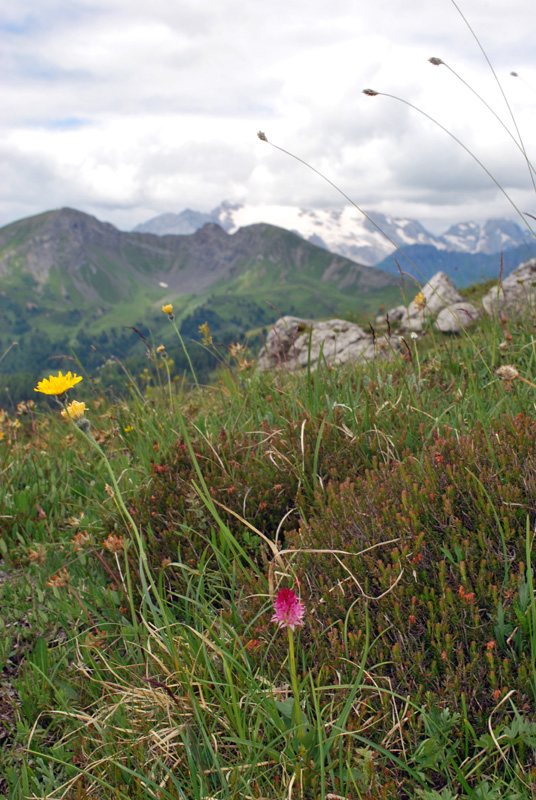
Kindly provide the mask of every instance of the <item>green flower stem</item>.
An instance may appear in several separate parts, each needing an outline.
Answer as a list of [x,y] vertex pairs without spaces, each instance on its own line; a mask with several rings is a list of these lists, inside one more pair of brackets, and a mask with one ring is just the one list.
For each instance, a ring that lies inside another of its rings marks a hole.
[[199,388],[199,385],[196,374],[194,369],[187,349],[185,345],[182,337],[174,317],[170,314],[169,318],[172,323],[175,330],[179,339],[183,350],[186,357],[188,361],[191,372],[195,382],[197,388]]
[[162,360],[166,368],[168,387],[170,400],[170,411],[173,407],[173,398],[172,387],[171,376],[168,362],[167,357]]
[[301,710],[299,699],[299,692],[297,678],[295,656],[294,641],[292,629],[288,628],[289,658],[291,678],[291,682],[294,698],[294,705],[299,741],[303,739],[305,734],[303,726]]
[[421,388],[421,383],[422,377],[420,360],[419,353],[416,340],[414,340],[413,343],[413,348],[417,365],[418,378],[419,382],[419,388]]
[[[131,527],[138,548],[140,563],[140,578],[144,595],[148,600],[154,611],[155,609],[149,594],[149,585],[160,606],[160,610],[165,618],[165,611],[162,604],[161,599],[147,563],[147,558],[142,538],[135,522],[127,508],[124,501],[114,473],[106,455],[89,430],[89,423],[86,419],[87,431],[77,424],[68,411],[65,398],[63,404],[67,417],[86,440],[99,454],[103,460],[109,474],[115,497],[123,515]],[[133,601],[133,595],[130,568],[128,561],[125,541],[125,558],[128,595],[133,624],[137,629],[137,619]]]

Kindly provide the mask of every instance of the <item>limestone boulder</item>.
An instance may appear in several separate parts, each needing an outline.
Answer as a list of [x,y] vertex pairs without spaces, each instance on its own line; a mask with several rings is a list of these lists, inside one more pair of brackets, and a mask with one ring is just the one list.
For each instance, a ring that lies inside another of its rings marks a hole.
[[357,361],[361,359],[386,358],[392,351],[384,340],[375,342],[360,326],[344,320],[334,319],[323,322],[316,322],[289,316],[279,319],[267,336],[265,344],[259,354],[257,364],[261,371],[278,368],[284,368],[291,371],[301,370],[308,366],[309,360],[313,370],[324,358],[328,365]]
[[[401,330],[421,332],[431,319],[437,315],[436,327],[443,332],[458,332],[465,328],[478,317],[478,313],[474,306],[464,300],[449,277],[444,272],[440,271],[433,276],[422,288],[411,301],[408,306],[400,305],[388,311],[389,321],[399,323]],[[379,316],[376,321],[378,325],[385,321],[385,316]],[[421,293],[423,298],[418,298]]]
[[510,314],[522,314],[535,309],[536,299],[536,257],[523,263],[517,268],[499,284],[491,289],[482,299],[482,306],[490,316],[502,312]]
[[439,313],[434,323],[435,328],[443,333],[456,334],[466,329],[474,322],[478,320],[481,312],[474,307],[470,302],[463,301],[459,303],[455,303],[451,306],[443,308]]

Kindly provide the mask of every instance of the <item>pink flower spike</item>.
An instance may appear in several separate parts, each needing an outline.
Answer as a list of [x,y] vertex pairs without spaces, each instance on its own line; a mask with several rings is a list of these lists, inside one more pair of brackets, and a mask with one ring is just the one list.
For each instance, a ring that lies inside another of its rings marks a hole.
[[305,605],[300,602],[295,592],[291,589],[281,589],[277,594],[274,604],[275,613],[271,619],[272,622],[277,622],[280,628],[288,627],[292,631],[298,626],[304,625],[303,619],[305,612]]

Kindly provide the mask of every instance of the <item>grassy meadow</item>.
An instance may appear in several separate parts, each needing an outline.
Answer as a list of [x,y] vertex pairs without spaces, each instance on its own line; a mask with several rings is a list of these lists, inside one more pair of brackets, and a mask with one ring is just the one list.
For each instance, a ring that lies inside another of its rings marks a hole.
[[[401,340],[394,329],[376,330],[377,344],[393,351],[388,362],[322,367],[299,374],[259,373],[242,347],[221,350],[204,329],[205,344],[221,358],[217,383],[198,387],[192,375],[177,381],[165,352],[151,351],[144,377],[125,375],[123,397],[106,398],[88,375],[70,390],[68,400],[86,404],[84,416],[61,416],[62,404],[51,396],[48,407],[27,402],[0,414],[0,798],[20,799],[250,800],[522,800],[536,796],[536,608],[532,559],[536,517],[536,388],[530,382],[536,371],[535,314],[519,319],[485,319],[467,334],[447,338],[428,328],[422,336]],[[285,629],[271,620],[280,589],[291,589],[305,606],[303,625]],[[480,288],[468,289],[474,303]]]

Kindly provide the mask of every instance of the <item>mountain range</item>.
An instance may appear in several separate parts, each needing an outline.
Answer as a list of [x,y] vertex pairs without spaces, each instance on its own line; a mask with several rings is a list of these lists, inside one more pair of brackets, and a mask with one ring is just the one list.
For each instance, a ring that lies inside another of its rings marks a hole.
[[[259,341],[279,315],[289,314],[315,319],[346,316],[364,324],[375,317],[380,307],[399,305],[401,288],[410,297],[417,291],[414,279],[405,285],[399,272],[410,273],[421,282],[442,268],[460,286],[498,275],[502,261],[505,275],[536,252],[536,244],[514,223],[507,220],[458,224],[440,237],[432,237],[418,221],[376,216],[377,224],[384,229],[391,243],[367,220],[357,222],[347,208],[339,212],[290,210],[272,206],[265,215],[294,227],[292,231],[268,222],[247,222],[263,211],[225,202],[208,216],[188,209],[177,215],[163,215],[128,233],[75,209],[63,208],[18,221],[0,229],[0,356],[1,362],[0,391],[8,385],[13,396],[31,392],[31,383],[49,362],[70,368],[74,358],[90,370],[113,355],[128,359],[144,357],[139,335],[158,338],[173,356],[179,369],[185,368],[184,355],[177,344],[177,337],[160,310],[162,305],[171,302],[184,339],[193,343],[195,363],[209,369],[206,353],[200,349],[198,327],[208,321],[215,338],[221,345],[249,334]],[[364,253],[368,260],[384,257],[375,267],[356,262],[357,253]],[[13,374],[27,373],[27,382],[14,390]],[[392,252],[394,242],[400,242],[403,251]]]
[[0,229],[0,357],[15,339],[19,343],[2,362],[2,372],[38,371],[48,359],[73,350],[85,364],[93,365],[111,353],[127,357],[141,345],[133,327],[150,337],[151,331],[170,348],[177,347],[177,338],[159,307],[172,301],[183,336],[199,341],[198,327],[207,320],[219,341],[237,338],[254,329],[263,329],[285,313],[315,318],[361,313],[372,319],[380,305],[396,304],[400,299],[400,276],[362,265],[310,243],[292,232],[264,223],[245,226],[230,234],[217,224],[208,222],[191,234],[158,236],[139,232],[125,232],[74,209],[65,208],[24,219]]
[[[531,246],[536,242],[531,231],[508,219],[492,219],[481,225],[475,222],[462,222],[452,226],[441,236],[433,235],[416,220],[388,216],[374,212],[368,213],[367,218],[351,205],[339,210],[315,210],[286,206],[251,206],[225,201],[207,214],[189,209],[176,213],[162,214],[137,226],[134,231],[159,235],[180,234],[191,234],[207,223],[217,224],[230,234],[242,227],[260,222],[272,224],[291,231],[316,245],[365,265],[380,265],[399,247],[405,251],[408,247],[423,246],[444,253],[485,256],[491,256],[517,248]],[[443,262],[456,265],[461,259],[447,259]]]
[[126,301],[143,286],[145,291],[166,302],[168,298],[202,293],[214,285],[254,283],[262,290],[261,276],[275,289],[291,282],[296,285],[307,279],[315,280],[315,291],[322,283],[346,292],[351,288],[365,292],[396,284],[392,277],[380,270],[364,266],[319,247],[286,230],[264,223],[241,227],[231,234],[216,223],[206,223],[193,233],[182,235],[156,235],[138,232],[122,232],[110,224],[73,209],[64,208],[19,221],[0,229],[0,277],[8,281],[16,275],[23,274],[34,280],[36,292],[56,292],[65,304],[80,303],[120,303]]

